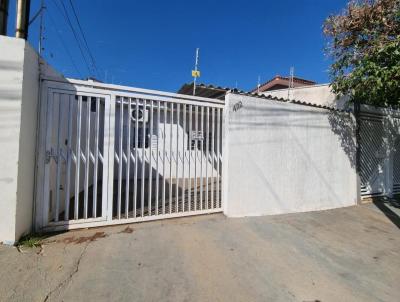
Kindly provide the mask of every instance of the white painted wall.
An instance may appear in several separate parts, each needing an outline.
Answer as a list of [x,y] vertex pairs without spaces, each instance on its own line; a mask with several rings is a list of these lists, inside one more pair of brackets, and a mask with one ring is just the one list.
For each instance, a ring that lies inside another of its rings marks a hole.
[[[24,233],[30,232],[32,224],[33,209],[35,158],[37,115],[39,80],[39,59],[35,51],[24,40],[0,35],[0,145],[0,216],[0,242],[12,244]],[[58,74],[41,60],[43,74],[54,76]]]
[[[308,86],[292,88],[290,91],[289,99],[294,100],[298,100],[303,101],[314,104],[319,105],[332,107],[340,109],[345,109],[346,105],[348,101],[348,97],[339,97],[333,93],[331,87],[327,84],[322,84],[318,85]],[[288,89],[281,89],[277,90],[263,92],[261,93],[267,96],[270,95],[280,98],[288,99]]]
[[24,44],[23,40],[9,38],[4,36],[0,36],[0,138],[0,215],[0,242],[9,243],[13,243],[15,239],[16,203],[17,182],[18,170],[19,138],[20,134],[22,88],[23,78]]
[[354,126],[352,117],[346,113],[336,114],[331,111],[290,103],[286,103],[233,94],[228,94],[226,99],[227,107],[227,118],[225,146],[224,171],[228,176],[225,195],[225,213],[229,216],[251,216],[319,210],[353,205],[357,203],[357,179],[355,167],[355,149]]

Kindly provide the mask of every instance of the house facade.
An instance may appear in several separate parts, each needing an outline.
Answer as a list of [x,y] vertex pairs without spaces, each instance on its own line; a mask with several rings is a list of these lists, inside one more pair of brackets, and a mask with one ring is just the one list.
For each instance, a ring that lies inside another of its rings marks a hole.
[[[352,110],[332,106],[314,101],[303,101],[298,97],[289,99],[277,95],[283,90],[275,90],[257,94],[206,85],[200,86],[195,96],[190,94],[190,84],[177,93],[167,92],[65,78],[51,69],[24,40],[0,37],[4,59],[10,67],[0,69],[0,112],[4,126],[0,130],[2,140],[0,186],[3,195],[0,201],[0,241],[11,245],[24,234],[34,231],[43,232],[110,225],[222,212],[229,217],[239,217],[309,211],[356,205],[363,197],[392,195],[400,191],[399,158],[399,128],[400,115],[398,111],[362,107],[363,119],[360,132]],[[314,84],[309,89],[327,89]],[[298,92],[305,87],[292,88]]]

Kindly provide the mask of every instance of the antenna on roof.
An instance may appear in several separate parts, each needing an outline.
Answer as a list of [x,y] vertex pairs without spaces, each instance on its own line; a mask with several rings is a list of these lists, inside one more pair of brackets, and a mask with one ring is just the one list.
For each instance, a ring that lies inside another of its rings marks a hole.
[[287,99],[290,100],[290,93],[292,88],[294,88],[294,67],[290,67],[290,75],[289,80],[288,95]]
[[44,27],[43,24],[44,12],[45,8],[46,8],[44,4],[44,0],[41,0],[40,9],[38,13],[40,13],[40,18],[39,33],[39,37],[38,50],[39,56],[41,56],[43,48],[43,39],[44,41],[43,32]]
[[258,76],[257,89],[257,95],[260,91],[260,75]]
[[195,64],[195,68],[196,69],[192,70],[192,77],[194,77],[193,88],[193,95],[195,95],[196,87],[196,81],[197,77],[200,77],[200,71],[198,69],[199,52],[199,48],[196,48]]

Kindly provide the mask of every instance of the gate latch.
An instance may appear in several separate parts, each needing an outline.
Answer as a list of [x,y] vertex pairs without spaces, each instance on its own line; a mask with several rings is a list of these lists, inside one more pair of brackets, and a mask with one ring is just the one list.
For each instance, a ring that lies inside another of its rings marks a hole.
[[46,164],[49,164],[51,160],[51,158],[53,158],[56,164],[57,162],[58,164],[58,155],[52,147],[51,149],[46,151],[46,156],[45,160]]

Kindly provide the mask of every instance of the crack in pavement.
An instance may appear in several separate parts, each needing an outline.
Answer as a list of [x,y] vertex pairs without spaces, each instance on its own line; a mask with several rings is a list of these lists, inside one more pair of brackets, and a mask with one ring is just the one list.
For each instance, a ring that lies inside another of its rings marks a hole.
[[57,291],[61,291],[62,288],[69,284],[76,273],[78,273],[80,263],[83,257],[86,252],[88,245],[89,247],[90,242],[88,242],[83,249],[75,265],[75,269],[71,272],[67,278],[61,282],[52,290],[46,295],[44,300],[42,301],[44,302],[48,301],[50,299],[51,295]]

